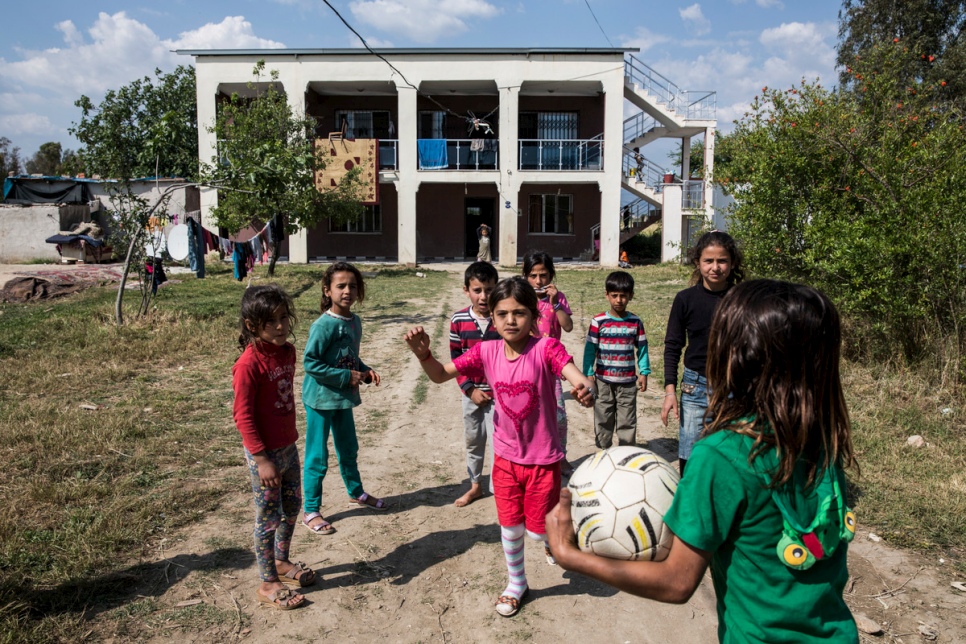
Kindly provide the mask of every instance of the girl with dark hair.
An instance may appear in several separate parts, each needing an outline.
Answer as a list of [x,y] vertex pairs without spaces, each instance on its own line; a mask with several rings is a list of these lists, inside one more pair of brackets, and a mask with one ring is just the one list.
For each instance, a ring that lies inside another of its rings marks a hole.
[[385,501],[364,492],[357,464],[358,445],[352,408],[362,403],[358,387],[364,383],[380,384],[380,375],[364,364],[359,356],[362,330],[360,317],[351,312],[352,304],[365,298],[365,285],[360,271],[350,263],[338,262],[329,266],[322,278],[321,315],[310,329],[303,362],[305,375],[303,383],[302,396],[307,415],[304,478],[304,511],[303,524],[317,534],[332,534],[336,530],[320,513],[323,480],[328,468],[328,438],[331,433],[343,481],[353,505],[382,511],[388,507]]
[[254,545],[261,583],[256,592],[258,601],[286,611],[304,604],[304,596],[286,588],[286,583],[298,587],[312,585],[316,579],[314,571],[300,563],[289,561],[290,544],[301,501],[300,468],[296,442],[297,438],[295,405],[293,390],[296,356],[294,346],[288,341],[295,318],[292,300],[279,286],[273,284],[247,288],[241,301],[239,348],[242,352],[232,369],[232,381],[234,393],[233,418],[242,438],[245,458],[249,469],[255,505]]
[[[572,311],[566,296],[557,287],[555,281],[556,276],[552,257],[544,251],[531,251],[523,257],[523,275],[538,295],[538,314],[535,326],[537,336],[546,336],[560,340],[563,332],[571,332],[573,328]],[[554,387],[557,404],[557,417],[561,446],[566,456],[568,425],[568,421],[562,387],[559,379]],[[562,475],[568,477],[572,474],[574,469],[566,457],[561,465]]]
[[[708,403],[708,392],[705,368],[706,363],[708,334],[715,309],[728,290],[743,279],[742,256],[733,238],[725,232],[713,231],[702,235],[688,253],[689,262],[694,266],[689,288],[679,292],[673,302],[666,329],[664,363],[664,376],[665,392],[661,415],[662,423],[667,426],[670,412],[679,418],[679,467],[682,474],[694,444],[703,426]],[[685,345],[680,414],[676,393],[678,364]]]
[[[546,544],[545,515],[559,499],[561,481],[560,464],[564,457],[558,433],[554,384],[563,376],[573,385],[572,396],[584,406],[592,406],[594,398],[592,382],[581,373],[558,339],[533,336],[537,314],[537,294],[524,278],[513,277],[500,281],[488,299],[493,324],[502,340],[477,343],[453,361],[444,365],[433,357],[430,350],[431,339],[421,326],[414,327],[404,338],[429,377],[434,383],[443,383],[459,375],[484,379],[490,384],[495,401],[493,443],[494,461],[491,474],[504,552],[509,573],[509,584],[496,602],[496,611],[507,618],[517,613],[529,590],[524,565],[524,534]],[[553,562],[547,549],[548,561]]]
[[567,490],[547,520],[551,549],[560,565],[642,597],[675,604],[688,601],[710,565],[717,603],[720,642],[859,642],[856,625],[842,594],[848,578],[847,549],[856,529],[855,516],[847,506],[845,468],[856,467],[840,373],[841,331],[839,315],[825,294],[806,286],[770,280],[754,280],[737,285],[722,301],[713,318],[709,342],[708,379],[712,392],[709,420],[664,520],[674,535],[668,557],[661,562],[612,560],[579,551],[576,545]]

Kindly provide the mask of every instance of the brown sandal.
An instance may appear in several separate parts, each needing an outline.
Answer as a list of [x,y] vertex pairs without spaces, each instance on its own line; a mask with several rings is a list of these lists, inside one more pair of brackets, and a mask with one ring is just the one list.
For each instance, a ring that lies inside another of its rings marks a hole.
[[316,581],[316,576],[315,571],[308,567],[303,562],[298,562],[293,564],[289,571],[283,574],[279,574],[279,580],[287,586],[300,587],[312,586]]
[[268,596],[256,591],[256,597],[260,603],[272,606],[279,610],[288,611],[303,606],[305,602],[303,595],[286,588],[275,591]]

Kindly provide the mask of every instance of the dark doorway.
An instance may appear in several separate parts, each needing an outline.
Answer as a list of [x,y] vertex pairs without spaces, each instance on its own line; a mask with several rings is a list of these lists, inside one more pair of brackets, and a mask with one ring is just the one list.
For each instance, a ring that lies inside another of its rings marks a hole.
[[497,256],[496,231],[494,223],[495,200],[491,198],[466,198],[464,208],[465,232],[465,240],[464,257],[474,259],[476,258],[479,250],[478,231],[479,227],[484,224],[490,227],[490,241],[491,257],[495,260]]

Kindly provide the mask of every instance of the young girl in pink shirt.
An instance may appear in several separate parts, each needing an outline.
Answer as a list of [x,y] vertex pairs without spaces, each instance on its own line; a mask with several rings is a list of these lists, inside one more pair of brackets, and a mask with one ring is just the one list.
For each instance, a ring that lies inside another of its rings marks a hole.
[[584,406],[593,406],[594,393],[591,381],[584,376],[559,341],[549,337],[534,337],[532,333],[537,317],[537,293],[523,277],[514,277],[500,281],[488,300],[494,326],[503,340],[479,343],[452,362],[443,365],[433,357],[430,350],[431,340],[422,327],[416,326],[404,337],[431,380],[436,383],[443,383],[459,375],[485,378],[491,385],[495,402],[493,443],[494,459],[492,478],[503,547],[509,574],[509,584],[496,603],[496,612],[505,617],[515,615],[528,592],[524,563],[523,537],[526,533],[546,546],[545,515],[559,500],[561,482],[560,463],[564,456],[558,433],[554,381],[563,376],[573,387],[572,396]]

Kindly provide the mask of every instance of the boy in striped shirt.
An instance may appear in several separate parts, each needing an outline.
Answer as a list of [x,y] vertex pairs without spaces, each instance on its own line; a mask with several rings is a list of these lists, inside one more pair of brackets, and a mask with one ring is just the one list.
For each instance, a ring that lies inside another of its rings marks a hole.
[[[457,376],[457,382],[462,392],[462,402],[467,471],[470,479],[470,489],[453,502],[458,507],[463,507],[483,496],[480,480],[482,474],[487,442],[492,438],[494,405],[490,386],[485,380]],[[498,271],[488,262],[478,261],[470,265],[464,273],[464,292],[471,302],[470,306],[453,314],[450,327],[450,345],[451,359],[455,360],[474,345],[486,340],[502,339],[492,325],[487,300],[498,282]]]
[[601,449],[610,448],[616,431],[619,445],[635,445],[637,424],[636,405],[637,392],[647,389],[647,376],[650,372],[648,344],[643,323],[640,318],[626,310],[633,296],[634,280],[628,272],[616,271],[608,275],[605,281],[606,296],[611,309],[592,318],[585,346],[583,365],[585,375],[596,378],[597,396],[594,413],[596,446]]

